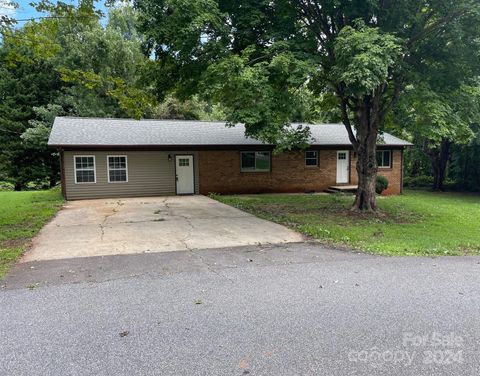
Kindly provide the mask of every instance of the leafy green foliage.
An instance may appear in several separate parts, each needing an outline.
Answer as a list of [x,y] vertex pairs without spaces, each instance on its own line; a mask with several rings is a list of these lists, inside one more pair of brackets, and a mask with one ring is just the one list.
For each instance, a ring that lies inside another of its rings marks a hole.
[[55,117],[63,115],[63,110],[61,106],[53,104],[49,104],[44,107],[34,107],[33,109],[36,115],[35,119],[29,121],[30,126],[21,136],[27,146],[35,149],[44,150],[47,148],[48,139]]
[[431,176],[424,175],[420,175],[418,176],[408,176],[404,178],[404,186],[410,188],[428,188],[432,187],[433,183],[433,177]]
[[[2,147],[0,151],[0,180],[11,182],[15,185],[15,189],[23,189],[28,182],[49,179],[50,175],[49,166],[43,163],[42,152],[37,148],[29,148],[24,145],[21,136],[29,127],[29,121],[36,116],[33,107],[39,107],[46,106],[54,97],[54,93],[61,87],[50,64],[45,62],[26,63],[22,61],[17,63],[12,67],[0,66],[0,143]],[[0,60],[8,51],[8,47],[0,50]]]
[[380,194],[388,188],[389,182],[387,178],[381,175],[377,175],[376,180],[376,187],[375,187],[377,195],[378,194]]
[[474,136],[468,144],[454,145],[451,158],[447,172],[447,176],[454,184],[454,188],[475,191],[480,191],[480,124],[476,122],[471,128],[474,133]]
[[120,117],[144,117],[152,113],[155,101],[149,91],[149,85],[142,81],[142,72],[148,61],[142,51],[142,38],[135,30],[135,13],[131,7],[123,6],[111,9],[108,23],[105,27],[101,25],[98,12],[94,9],[92,1],[84,0],[76,7],[62,2],[54,3],[43,1],[36,5],[39,11],[46,12],[46,16],[37,22],[33,21],[15,29],[8,27],[2,29],[2,41],[0,45],[0,140],[3,147],[0,151],[0,179],[14,183],[16,189],[24,189],[28,182],[47,180],[52,187],[59,178],[58,157],[46,147],[46,138],[56,114],[79,116]]
[[165,119],[197,120],[225,120],[225,115],[218,105],[213,105],[201,100],[196,95],[190,99],[182,101],[177,98],[173,95],[169,95],[155,108],[153,116],[154,118]]
[[[415,137],[427,140],[430,144],[437,145],[444,139],[451,140],[458,144],[463,144],[469,141],[473,135],[470,125],[480,113],[475,113],[476,108],[480,108],[480,97],[471,94],[470,88],[464,86],[453,92],[443,93],[439,93],[427,87],[419,85],[411,85],[407,90],[401,101],[397,110],[397,114],[398,118],[405,122],[407,130]],[[471,110],[473,114],[468,114]],[[400,114],[401,110],[405,113]]]
[[113,99],[117,102],[117,107],[116,112],[119,111],[130,117],[137,118],[141,118],[145,113],[149,112],[154,104],[154,99],[141,89],[133,87],[127,85],[125,81],[121,78],[109,76],[105,77],[92,71],[86,71],[78,69],[73,70],[62,67],[58,69],[61,79],[64,83],[83,86],[87,90],[94,92],[96,97],[105,97]]
[[353,95],[357,97],[361,97],[370,93],[380,86],[387,83],[391,68],[397,65],[403,51],[403,41],[399,38],[387,33],[382,32],[379,28],[367,27],[363,21],[359,20],[356,25],[344,27],[338,34],[338,36],[335,40],[334,52],[336,56],[336,64],[332,70],[332,76],[336,82],[343,82],[345,85],[345,94]]
[[[206,72],[202,88],[206,96],[221,104],[222,107],[230,124],[245,123],[247,135],[255,137],[263,141],[277,144],[279,149],[288,149],[294,147],[306,147],[309,134],[308,128],[295,129],[288,126],[292,117],[301,112],[305,97],[298,96],[296,92],[301,89],[306,72],[309,68],[307,63],[297,60],[291,53],[281,52],[270,57],[261,63],[251,65],[252,55],[246,52],[243,56],[234,55],[216,64],[210,65]],[[278,111],[281,107],[285,111]]]

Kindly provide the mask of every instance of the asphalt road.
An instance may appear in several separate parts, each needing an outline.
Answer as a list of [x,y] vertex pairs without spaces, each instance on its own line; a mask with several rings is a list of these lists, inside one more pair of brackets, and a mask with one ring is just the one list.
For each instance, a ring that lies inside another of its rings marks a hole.
[[480,367],[480,258],[387,258],[326,249],[314,244],[291,244],[277,247],[259,247],[106,257],[25,263],[17,265],[6,280],[0,294],[0,375],[309,375],[478,375]]

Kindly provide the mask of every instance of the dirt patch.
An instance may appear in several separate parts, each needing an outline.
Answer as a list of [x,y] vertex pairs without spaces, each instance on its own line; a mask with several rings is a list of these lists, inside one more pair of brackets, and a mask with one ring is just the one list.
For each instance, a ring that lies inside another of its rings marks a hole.
[[16,239],[8,239],[0,242],[0,248],[22,248],[26,246],[29,242],[29,239],[23,238],[18,238]]
[[417,222],[422,218],[414,213],[401,211],[394,213],[390,213],[380,210],[373,213],[365,212],[351,211],[350,209],[340,205],[319,205],[314,207],[310,206],[297,206],[285,204],[263,204],[256,206],[247,205],[246,207],[237,206],[242,209],[258,215],[265,214],[269,216],[280,218],[284,218],[289,215],[313,215],[328,219],[332,217],[339,218],[343,218],[350,223],[370,222],[400,224],[408,224]]
[[[318,210],[318,213],[327,218],[331,215],[337,218],[343,218],[347,220],[351,223],[372,222],[380,223],[403,224],[417,223],[422,218],[418,214],[401,210],[390,212],[384,211],[379,209],[375,212],[369,212],[353,211],[348,208],[336,206],[334,207],[322,208]],[[309,210],[311,213],[316,211]]]
[[31,228],[35,226],[35,222],[27,220],[22,222],[11,224],[7,224],[0,226],[0,231],[5,232],[23,230]]

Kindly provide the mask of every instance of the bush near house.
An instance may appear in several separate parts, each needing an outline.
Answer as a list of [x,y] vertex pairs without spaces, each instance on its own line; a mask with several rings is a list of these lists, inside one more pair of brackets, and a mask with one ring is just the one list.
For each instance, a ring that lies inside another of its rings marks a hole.
[[31,239],[50,218],[59,210],[63,203],[63,199],[58,189],[53,190],[13,192],[14,191],[0,191],[0,278],[5,274],[9,266],[19,258],[28,245]]
[[389,182],[387,178],[381,175],[377,175],[376,180],[376,193],[379,194],[380,194],[388,188]]

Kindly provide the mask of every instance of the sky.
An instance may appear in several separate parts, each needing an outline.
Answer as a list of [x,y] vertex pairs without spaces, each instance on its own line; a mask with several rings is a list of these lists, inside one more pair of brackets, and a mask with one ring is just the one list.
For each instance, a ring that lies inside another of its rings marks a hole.
[[[36,17],[45,16],[45,14],[40,13],[36,11],[34,7],[29,4],[33,0],[16,0],[16,2],[19,6],[15,9],[14,7],[10,6],[8,0],[0,0],[0,15],[6,15],[12,18],[19,20],[28,20]],[[96,8],[105,11],[104,1],[98,1]],[[62,0],[66,3],[76,4],[78,2],[75,0]],[[17,23],[17,27],[21,27],[26,21],[20,21]]]

